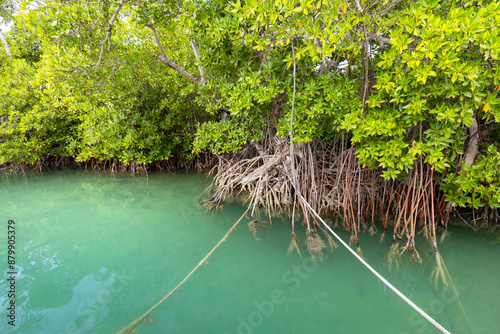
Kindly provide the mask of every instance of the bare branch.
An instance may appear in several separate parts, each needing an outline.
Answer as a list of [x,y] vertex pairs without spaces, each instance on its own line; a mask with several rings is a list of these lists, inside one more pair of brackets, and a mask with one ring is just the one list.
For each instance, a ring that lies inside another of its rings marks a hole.
[[379,46],[382,47],[385,45],[390,45],[391,43],[391,39],[389,38],[374,34],[370,34],[367,39],[368,43],[374,42],[378,42]]
[[[160,41],[158,35],[151,19],[147,13],[143,13],[143,14],[147,20],[147,24],[153,34],[156,43],[162,55],[153,55],[160,60],[164,64],[177,71],[192,81],[193,83],[198,84],[200,83],[200,80],[189,73],[181,66],[175,63],[168,58]],[[142,6],[138,0],[134,0],[137,6]]]
[[193,83],[198,84],[200,83],[199,79],[195,77],[188,72],[182,67],[178,65],[172,61],[167,57],[165,57],[161,55],[153,54],[153,55],[163,63],[169,67],[177,71],[192,81]]
[[322,62],[322,64],[319,69],[318,74],[319,75],[321,75],[328,72],[334,68],[338,68],[336,67],[340,64],[336,61],[334,61],[326,60]]
[[381,17],[384,16],[388,13],[397,5],[402,1],[400,0],[395,0],[387,5],[386,7],[382,9],[380,13],[377,14]]
[[206,74],[203,66],[200,62],[200,54],[199,49],[197,43],[193,40],[191,40],[191,45],[197,61],[198,62],[198,66],[201,79],[200,82],[201,85],[204,86],[206,82]]
[[101,45],[101,49],[99,54],[99,58],[96,64],[93,66],[94,68],[99,66],[102,60],[103,52],[104,54],[104,46],[107,41],[108,43],[107,51],[111,54],[112,42],[111,40],[113,25],[120,11],[123,7],[125,3],[128,0],[126,0],[121,3],[120,4],[113,14],[109,22],[108,23],[106,35],[105,39],[101,42],[99,44]]
[[359,14],[360,12],[360,15],[363,11],[363,10],[360,4],[359,0],[355,0],[356,7]]
[[469,132],[469,136],[470,140],[466,151],[464,159],[465,159],[465,164],[469,167],[471,167],[478,153],[478,125],[476,117],[476,113],[470,118],[472,119],[472,123],[468,130]]
[[9,56],[12,61],[12,56],[8,45],[2,33],[1,28],[0,31],[0,39],[3,45],[7,55]]

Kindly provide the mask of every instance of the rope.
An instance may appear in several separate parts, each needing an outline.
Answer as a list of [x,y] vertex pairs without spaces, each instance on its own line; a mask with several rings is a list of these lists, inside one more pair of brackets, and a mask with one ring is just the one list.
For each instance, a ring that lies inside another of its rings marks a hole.
[[301,194],[298,194],[302,200],[305,204],[311,211],[322,223],[337,240],[346,248],[363,264],[378,278],[387,286],[407,303],[415,310],[432,324],[443,333],[449,334],[451,333],[447,330],[414,303],[396,288],[382,276],[374,269],[350,247],[331,229],[329,225],[324,222],[320,216],[316,212],[302,196]]
[[236,223],[232,226],[224,236],[212,249],[192,270],[181,282],[149,310],[141,316],[133,321],[127,326],[117,333],[120,334],[130,334],[135,333],[139,325],[144,322],[147,323],[152,323],[152,318],[151,320],[150,314],[167,299],[181,287],[199,267],[201,267],[212,254],[220,245],[221,243],[225,241],[229,235],[236,227],[245,216],[248,211],[251,207],[248,207],[244,214],[240,217]]
[[[330,228],[302,196],[301,194],[298,194],[303,202],[337,240],[347,249],[364,265],[378,278],[387,286],[427,320],[443,333],[449,334],[451,333],[447,330],[414,303],[390,283],[374,269],[353,250]],[[144,322],[148,323],[151,321],[150,314],[159,306],[182,286],[191,276],[212,254],[237,226],[247,213],[249,209],[248,207],[245,212],[233,226],[228,231],[224,236],[213,248],[193,269],[181,282],[148,311],[138,318],[133,321],[127,326],[117,333],[119,334],[135,333],[139,325]]]

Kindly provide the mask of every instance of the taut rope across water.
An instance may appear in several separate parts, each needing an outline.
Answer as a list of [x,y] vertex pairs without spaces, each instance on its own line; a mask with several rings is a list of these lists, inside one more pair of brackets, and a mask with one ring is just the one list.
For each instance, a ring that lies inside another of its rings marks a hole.
[[303,202],[336,239],[346,248],[364,265],[378,278],[387,286],[427,320],[443,333],[449,334],[451,333],[447,330],[435,320],[431,317],[408,298],[389,282],[382,276],[349,246],[332,230],[328,224],[326,224],[316,211],[312,208],[306,200],[298,192],[298,195]]
[[233,232],[236,227],[246,215],[250,208],[250,205],[245,212],[238,220],[228,231],[224,236],[212,249],[192,270],[181,282],[150,309],[145,313],[141,316],[133,321],[119,332],[117,334],[130,334],[137,333],[138,326],[142,323],[152,323],[152,318],[151,320],[150,314],[167,299],[181,287],[191,276],[199,267],[201,267],[212,254],[227,238],[231,232]]
[[[301,195],[297,193],[299,197],[304,203],[334,237],[347,249],[380,280],[414,309],[444,334],[449,334],[451,333],[420,308],[396,288],[382,276],[340,238],[309,204]],[[118,334],[129,334],[136,333],[138,326],[142,323],[151,323],[152,321],[150,314],[159,306],[182,286],[188,279],[212,254],[237,226],[245,216],[251,206],[249,206],[243,215],[238,220],[228,231],[224,236],[212,249],[193,269],[181,282],[149,310],[141,316],[133,321],[127,326],[121,330]]]

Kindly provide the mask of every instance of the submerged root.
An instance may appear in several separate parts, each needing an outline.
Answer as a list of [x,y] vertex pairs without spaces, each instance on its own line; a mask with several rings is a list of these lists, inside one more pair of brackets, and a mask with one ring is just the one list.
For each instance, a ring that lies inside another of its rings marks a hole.
[[422,263],[422,260],[418,252],[414,247],[411,253],[410,261],[413,263],[418,262],[418,263]]
[[217,212],[222,210],[224,206],[224,204],[222,203],[218,203],[215,201],[209,199],[209,200],[200,201],[199,206],[202,207],[206,208],[206,211],[209,212]]
[[430,277],[433,282],[437,290],[438,283],[441,279],[442,284],[447,291],[449,286],[448,282],[449,276],[441,256],[437,250],[435,254],[436,265]]
[[408,239],[404,244],[401,249],[401,254],[405,252],[411,253],[410,260],[412,263],[419,262],[417,263],[422,263],[422,260],[420,256],[419,255],[418,251],[417,251],[413,242],[411,239]]
[[332,252],[338,248],[338,245],[332,237],[325,231],[323,231],[327,239],[331,252]]
[[257,237],[257,233],[265,224],[265,222],[256,219],[248,223],[249,230],[252,235],[256,240],[260,240],[261,239]]
[[368,233],[372,236],[376,235],[377,233],[378,235],[378,231],[374,224],[372,224],[368,230]]
[[440,239],[440,243],[442,243],[445,239],[445,238],[451,234],[446,228],[442,233]]
[[438,283],[440,279],[446,291],[450,291],[454,298],[456,302],[461,314],[469,333],[473,333],[471,326],[466,313],[460,300],[458,293],[449,273],[439,252],[436,249],[435,256],[436,266],[433,271],[430,277],[433,282],[437,291]]
[[128,334],[137,333],[138,326],[142,323],[152,324],[153,320],[150,315],[154,311],[171,296],[195,273],[197,269],[203,265],[213,253],[222,243],[226,241],[228,237],[235,229],[244,217],[246,213],[251,208],[247,208],[245,212],[226,233],[224,236],[212,249],[191,271],[181,282],[158,302],[145,313],[141,316],[133,321],[119,332],[117,334]]
[[137,334],[138,328],[141,323],[144,323],[149,325],[153,325],[154,321],[150,313],[146,313],[141,317],[137,319],[119,332],[118,334]]
[[154,321],[150,314],[142,321],[145,323],[149,325],[153,325],[154,323]]
[[300,251],[299,246],[300,248],[300,243],[294,231],[291,234],[291,242],[288,250],[287,255],[291,255],[294,249],[296,250],[300,257],[302,257]]
[[317,255],[322,261],[323,255],[322,249],[326,248],[326,246],[320,236],[313,230],[312,230],[308,232],[306,243],[306,245],[308,250],[312,257],[314,261]]
[[349,244],[354,243],[356,243],[357,245],[358,241],[357,237],[353,234],[352,233],[349,240]]
[[399,271],[399,267],[401,263],[401,253],[399,249],[399,244],[397,243],[393,243],[395,244],[391,245],[390,249],[386,256],[385,255],[385,260],[388,266],[390,272],[392,272],[392,268],[394,264],[396,270],[396,272]]
[[380,240],[380,244],[382,244],[385,238],[385,230],[381,233]]
[[359,246],[358,246],[356,251],[359,256],[364,260],[363,254]]

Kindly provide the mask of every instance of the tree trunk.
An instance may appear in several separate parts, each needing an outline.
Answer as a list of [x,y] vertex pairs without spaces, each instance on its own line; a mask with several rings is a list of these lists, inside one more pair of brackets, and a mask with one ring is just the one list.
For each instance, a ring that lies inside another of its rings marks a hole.
[[[468,167],[471,167],[477,155],[478,151],[478,125],[476,115],[475,113],[472,117],[472,123],[468,130],[469,134],[469,143],[466,151],[464,155],[464,159],[465,163]],[[445,211],[448,217],[452,209],[455,208],[456,202],[448,202],[446,206]]]
[[470,139],[467,150],[465,153],[465,164],[469,167],[471,167],[477,155],[478,151],[478,125],[476,117],[476,113],[472,117],[473,122],[469,128],[468,130],[469,132],[469,137]]
[[196,60],[199,64],[198,66],[199,70],[200,78],[199,84],[200,82],[201,86],[204,86],[206,82],[206,76],[205,71],[203,66],[200,62],[200,54],[199,49],[197,44],[194,40],[190,40],[191,44]]

